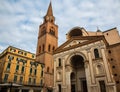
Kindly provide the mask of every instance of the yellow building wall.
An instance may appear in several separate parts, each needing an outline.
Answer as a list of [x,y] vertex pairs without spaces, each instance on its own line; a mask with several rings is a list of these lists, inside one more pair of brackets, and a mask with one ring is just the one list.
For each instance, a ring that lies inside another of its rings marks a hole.
[[[32,82],[31,85],[33,85],[33,79],[36,79],[36,81],[35,85],[40,85],[41,78],[42,79],[44,78],[42,77],[41,77],[42,65],[39,63],[35,62],[35,54],[21,50],[17,48],[11,47],[11,46],[6,49],[6,53],[4,55],[4,52],[0,59],[0,62],[4,61],[5,62],[4,65],[3,73],[1,74],[2,78],[2,82],[4,82],[4,80],[5,74],[9,74],[7,82],[14,82],[14,76],[17,75],[17,79],[16,83],[19,84],[20,84],[20,76],[23,76],[23,84],[28,85],[29,85],[28,80],[29,82],[29,78],[32,78]],[[17,58],[19,58],[25,60],[26,60],[26,61],[25,65],[23,65],[24,64],[20,61],[18,65],[19,65],[19,69],[16,73],[16,68],[18,60],[17,62]],[[32,70],[32,75],[30,75],[31,61],[33,64],[37,64],[37,66],[32,65],[33,71]],[[9,71],[5,70],[7,69],[7,66],[10,61],[11,63],[10,69]],[[14,57],[13,60],[9,61],[8,56],[12,56]],[[24,66],[24,72],[25,73],[21,73],[22,69],[22,66]],[[34,75],[34,71],[35,67],[37,71],[36,70],[36,75]],[[22,52],[22,54],[20,53],[17,52]],[[4,57],[4,58],[2,57],[3,55]],[[26,53],[28,54],[25,54]]]

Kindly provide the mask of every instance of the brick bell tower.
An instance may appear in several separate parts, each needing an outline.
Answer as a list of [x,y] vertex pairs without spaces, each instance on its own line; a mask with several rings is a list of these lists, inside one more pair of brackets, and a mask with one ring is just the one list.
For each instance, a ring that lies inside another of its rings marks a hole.
[[44,92],[52,92],[53,82],[54,82],[53,77],[53,70],[54,72],[53,67],[54,69],[53,65],[54,67],[53,62],[53,51],[57,48],[58,44],[58,27],[55,23],[55,17],[53,15],[52,7],[51,2],[50,2],[46,15],[44,16],[44,20],[42,24],[39,27],[38,41],[37,44],[36,59],[36,61],[41,63],[45,65],[44,70]]

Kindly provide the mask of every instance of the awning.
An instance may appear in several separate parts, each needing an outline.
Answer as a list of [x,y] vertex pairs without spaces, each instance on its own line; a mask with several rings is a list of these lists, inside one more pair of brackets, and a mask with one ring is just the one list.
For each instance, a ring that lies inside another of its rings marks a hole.
[[19,87],[23,86],[15,83],[2,83],[4,84],[0,84],[1,87],[11,87],[9,86],[15,87]]

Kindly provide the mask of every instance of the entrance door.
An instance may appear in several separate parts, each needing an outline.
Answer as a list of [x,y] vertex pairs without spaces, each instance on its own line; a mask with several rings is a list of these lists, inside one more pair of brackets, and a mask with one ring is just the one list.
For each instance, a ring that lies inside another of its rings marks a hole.
[[87,84],[86,80],[81,80],[81,84],[82,92],[88,92],[87,88]]
[[[75,55],[71,57],[71,60],[72,72],[70,76],[71,82],[71,92],[88,92],[87,87],[86,78],[85,69],[84,65],[85,67],[84,62],[84,60],[82,56],[78,55]],[[74,84],[76,85],[73,85]]]
[[71,87],[71,92],[76,92],[75,89],[75,84],[72,84]]

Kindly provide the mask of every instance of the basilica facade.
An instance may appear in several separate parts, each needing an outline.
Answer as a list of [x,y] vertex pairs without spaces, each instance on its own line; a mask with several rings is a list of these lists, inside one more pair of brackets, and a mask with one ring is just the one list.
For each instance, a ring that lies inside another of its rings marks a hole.
[[[55,18],[53,14],[52,7],[51,3],[50,2],[47,13],[44,17],[44,21],[43,22],[39,27],[38,41],[36,55],[36,61],[44,64],[44,88],[43,92],[119,92],[120,90],[120,85],[119,81],[120,81],[119,75],[120,69],[119,67],[120,65],[119,61],[120,59],[119,55],[120,51],[120,37],[116,27],[105,31],[101,31],[98,28],[96,32],[91,32],[82,27],[74,27],[70,30],[68,32],[66,36],[66,42],[59,46],[58,45],[58,25],[55,24]],[[116,60],[115,61],[117,62],[110,62],[112,61]],[[117,73],[114,72],[117,71]]]
[[[67,35],[67,41],[61,45],[61,46],[56,49],[53,56],[54,56],[54,92],[117,92],[116,88],[116,84],[114,79],[112,73],[109,62],[108,63],[107,50],[107,46],[108,48],[110,44],[114,44],[120,42],[120,38],[117,32],[116,28],[114,28],[108,31],[104,32],[102,32],[99,30],[96,32],[89,32],[87,31],[83,28],[77,27],[75,27],[69,31]],[[113,39],[112,36],[115,35],[114,40],[111,39]],[[105,34],[109,34],[110,38]]]

